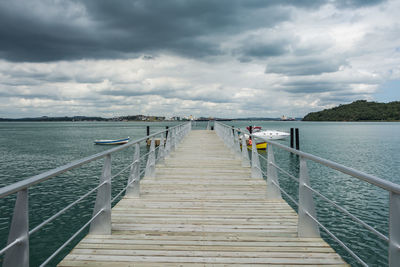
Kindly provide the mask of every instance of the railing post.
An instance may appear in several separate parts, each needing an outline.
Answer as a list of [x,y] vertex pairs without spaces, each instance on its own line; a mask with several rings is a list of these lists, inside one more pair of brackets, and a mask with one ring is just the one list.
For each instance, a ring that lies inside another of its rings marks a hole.
[[244,133],[242,136],[242,167],[250,167],[250,162],[248,152],[246,139]]
[[169,156],[169,155],[171,151],[171,130],[168,130],[167,133],[167,135],[165,147],[165,155],[166,157]]
[[234,147],[236,158],[239,159],[241,158],[240,141],[239,139],[237,130],[235,128],[234,133]]
[[171,130],[171,151],[175,151],[176,145],[176,128],[175,128]]
[[104,183],[99,189],[98,187],[95,205],[93,213],[93,216],[97,214],[99,211],[103,210],[98,217],[93,220],[90,226],[89,234],[111,234],[111,156],[109,153],[105,158],[104,166],[103,167],[102,174],[100,178],[100,183]]
[[157,159],[159,164],[163,164],[164,162],[165,153],[165,149],[164,147],[165,145],[164,136],[165,135],[161,134],[159,147]]
[[280,199],[282,198],[281,193],[279,187],[278,189],[279,183],[278,176],[276,168],[274,165],[275,163],[274,154],[272,146],[273,145],[267,144],[267,154],[268,152],[267,159],[268,163],[267,170],[267,181],[266,198],[269,199]]
[[390,191],[389,216],[389,266],[392,267],[397,266],[400,262],[400,229],[399,225],[400,221],[400,195]]
[[140,195],[140,147],[139,143],[135,143],[135,150],[134,154],[133,163],[130,170],[130,173],[128,181],[128,186],[126,191],[126,195],[130,197],[139,197]]
[[315,208],[315,204],[313,199],[312,192],[305,186],[310,186],[309,176],[308,171],[306,160],[304,157],[300,156],[300,167],[299,190],[299,196],[298,219],[298,237],[320,237],[319,226],[308,214],[317,219]]
[[28,200],[28,189],[25,189],[18,192],[16,201],[8,239],[8,245],[18,238],[19,242],[8,250],[5,255],[3,265],[1,266],[8,267],[18,266],[25,267],[29,267],[29,223]]
[[236,154],[235,148],[235,144],[234,135],[232,129],[229,129],[229,140],[228,138],[229,146],[230,150],[235,154]]
[[154,137],[151,139],[150,152],[148,156],[145,173],[145,177],[155,177],[155,142]]
[[258,153],[256,146],[256,141],[254,137],[253,136],[252,147],[252,160],[251,173],[251,177],[254,178],[263,178],[260,165]]

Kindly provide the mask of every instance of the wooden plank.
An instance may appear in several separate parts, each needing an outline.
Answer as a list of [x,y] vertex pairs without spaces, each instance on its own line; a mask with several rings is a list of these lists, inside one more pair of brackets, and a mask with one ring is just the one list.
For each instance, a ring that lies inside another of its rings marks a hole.
[[192,131],[172,154],[166,159],[164,164],[157,166],[155,178],[145,178],[141,183],[141,196],[122,199],[112,210],[112,235],[87,235],[58,266],[238,266],[263,265],[286,266],[290,265],[313,266],[327,265],[332,266],[345,266],[346,264],[322,238],[297,238],[297,214],[284,200],[265,200],[266,182],[262,179],[251,179],[250,168],[241,168],[241,162],[229,151],[212,131]]

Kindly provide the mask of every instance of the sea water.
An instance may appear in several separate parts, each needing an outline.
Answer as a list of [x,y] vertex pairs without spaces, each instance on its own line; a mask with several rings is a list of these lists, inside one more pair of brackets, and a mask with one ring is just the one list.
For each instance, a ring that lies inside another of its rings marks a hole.
[[[129,136],[132,140],[145,136],[147,124],[153,133],[178,124],[167,122],[150,123],[146,122],[14,122],[0,124],[0,187],[13,183],[81,158],[109,149],[109,147],[92,145],[95,139],[115,139]],[[400,123],[376,122],[367,123],[311,122],[231,121],[226,123],[243,129],[249,125],[261,126],[265,129],[273,129],[289,132],[289,128],[300,128],[300,150],[316,155],[396,183],[400,184]],[[315,163],[308,161],[311,186],[384,234],[388,234],[388,193],[376,187]],[[53,178],[29,189],[29,216],[31,229],[97,185],[103,161],[100,160]],[[354,222],[318,197],[314,196],[316,202],[318,219],[332,232],[365,261],[372,266],[387,266],[387,244]],[[95,195],[88,198],[30,237],[31,266],[37,266],[45,260],[91,217]],[[5,247],[15,199],[15,194],[0,200],[0,248]],[[298,177],[298,157],[278,149],[274,149],[276,164]],[[131,162],[133,155],[133,147],[113,155],[113,174]],[[279,179],[281,187],[297,200],[298,184],[280,172]],[[350,263],[356,266],[357,262],[321,230],[321,235]],[[112,193],[114,197],[126,184],[127,174],[114,178],[112,185]],[[86,230],[55,258],[50,265],[56,265],[88,231]],[[198,121],[194,128],[205,128],[207,123]],[[147,153],[147,146],[141,145],[142,154]],[[287,146],[290,139],[279,141]],[[292,207],[297,210],[296,206],[288,200]],[[261,159],[265,171],[265,162]],[[262,155],[266,156],[266,152],[262,151]]]

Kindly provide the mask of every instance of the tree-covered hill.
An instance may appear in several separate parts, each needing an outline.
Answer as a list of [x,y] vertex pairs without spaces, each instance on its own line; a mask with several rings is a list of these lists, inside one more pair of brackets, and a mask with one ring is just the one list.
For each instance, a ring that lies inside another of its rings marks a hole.
[[303,119],[303,121],[400,121],[400,101],[398,101],[387,103],[369,102],[365,100],[359,100],[350,104],[342,105],[329,109],[317,112],[312,112],[306,115]]

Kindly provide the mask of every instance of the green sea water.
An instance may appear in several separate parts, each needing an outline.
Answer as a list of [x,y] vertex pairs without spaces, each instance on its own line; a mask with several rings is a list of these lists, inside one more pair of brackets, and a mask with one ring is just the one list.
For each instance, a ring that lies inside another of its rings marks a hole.
[[[10,184],[70,162],[105,150],[110,147],[92,145],[95,139],[115,139],[129,136],[131,140],[143,137],[146,133],[146,125],[150,125],[152,133],[178,123],[112,122],[34,122],[0,123],[0,187]],[[266,129],[274,129],[288,132],[291,127],[300,129],[300,150],[319,156],[400,184],[400,123],[379,123],[267,122],[232,121],[227,123],[242,128],[249,125],[258,125]],[[323,166],[309,162],[311,185],[322,193],[383,233],[388,234],[388,195],[385,191]],[[30,225],[31,229],[97,185],[103,161],[96,161],[32,187],[29,191]],[[330,206],[314,195],[317,206],[318,219],[371,266],[387,266],[387,244]],[[90,219],[95,196],[93,195],[30,237],[31,266],[37,266],[49,256],[77,230]],[[0,248],[5,247],[14,204],[15,195],[0,200]],[[297,176],[299,159],[289,153],[275,149],[275,157],[277,164]],[[113,175],[132,161],[133,148],[113,155]],[[298,185],[283,174],[279,174],[279,182],[288,193],[297,199]],[[114,197],[126,183],[127,174],[115,178],[112,185]],[[358,266],[355,261],[323,233],[322,235],[351,265]],[[56,265],[80,239],[84,233],[54,259],[49,266]],[[194,128],[205,128],[207,123],[197,122]],[[147,153],[147,146],[141,145],[142,154]],[[289,140],[283,140],[282,143],[288,144]]]

